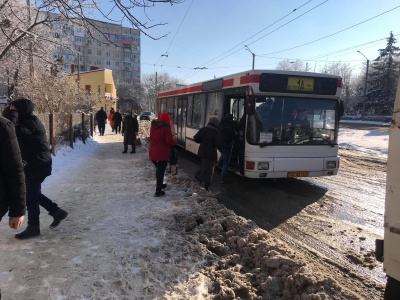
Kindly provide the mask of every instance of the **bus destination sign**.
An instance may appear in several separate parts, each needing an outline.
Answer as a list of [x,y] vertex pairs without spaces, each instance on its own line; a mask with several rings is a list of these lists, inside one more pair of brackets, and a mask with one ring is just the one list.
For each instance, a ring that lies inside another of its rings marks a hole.
[[336,95],[337,91],[338,83],[338,78],[327,77],[313,76],[300,76],[284,74],[262,73],[260,76],[260,81],[259,88],[260,92],[290,93],[310,94],[321,95]]
[[313,92],[314,90],[314,80],[313,78],[295,77],[288,77],[287,90],[292,91],[296,91]]

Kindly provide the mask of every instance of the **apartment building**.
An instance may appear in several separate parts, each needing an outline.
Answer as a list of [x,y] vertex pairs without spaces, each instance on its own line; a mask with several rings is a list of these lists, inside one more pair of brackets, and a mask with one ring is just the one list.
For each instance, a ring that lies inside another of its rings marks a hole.
[[55,37],[72,46],[55,46],[54,60],[63,56],[63,68],[66,73],[73,73],[79,71],[88,71],[98,69],[111,69],[115,80],[123,79],[126,82],[140,81],[140,30],[102,21],[92,20],[98,30],[94,29],[89,32],[82,27],[77,25],[72,25],[67,22],[61,22],[55,23],[54,28],[56,30]]

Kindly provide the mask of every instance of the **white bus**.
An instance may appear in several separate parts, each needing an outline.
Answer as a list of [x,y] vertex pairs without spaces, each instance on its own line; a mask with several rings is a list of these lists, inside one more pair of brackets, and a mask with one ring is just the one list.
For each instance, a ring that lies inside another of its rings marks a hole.
[[160,92],[158,96],[156,113],[169,112],[174,122],[174,129],[178,137],[178,145],[196,155],[199,146],[192,138],[200,128],[206,125],[211,117],[223,118],[227,113],[232,113],[237,126],[238,135],[233,147],[230,165],[230,170],[244,177],[255,178],[317,177],[337,174],[339,166],[338,147],[338,127],[343,105],[339,99],[342,85],[341,77],[332,75],[304,72],[269,70],[252,70]]

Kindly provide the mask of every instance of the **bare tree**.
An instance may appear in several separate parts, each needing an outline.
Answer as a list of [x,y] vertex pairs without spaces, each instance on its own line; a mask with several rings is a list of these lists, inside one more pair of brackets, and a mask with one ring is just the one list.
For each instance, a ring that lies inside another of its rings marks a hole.
[[117,77],[115,80],[116,90],[117,88],[118,104],[118,108],[123,111],[127,110],[132,111],[138,114],[144,109],[145,105],[143,98],[143,88],[137,80],[128,81],[124,80],[120,77]]
[[278,63],[276,69],[279,70],[299,71],[307,71],[307,65],[305,65],[302,61],[298,59],[296,60],[290,60],[286,59],[288,60],[284,60]]
[[[154,111],[155,109],[158,92],[174,88],[179,84],[184,84],[181,80],[173,77],[167,73],[155,74],[157,73],[149,73],[147,74],[143,74],[142,79],[142,85],[144,93],[143,96],[145,107],[144,108],[150,111]],[[156,78],[157,75],[157,80]]]

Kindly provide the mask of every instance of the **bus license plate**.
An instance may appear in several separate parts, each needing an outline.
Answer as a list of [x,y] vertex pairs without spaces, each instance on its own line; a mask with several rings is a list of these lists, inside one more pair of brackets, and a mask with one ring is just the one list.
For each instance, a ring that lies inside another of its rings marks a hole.
[[309,173],[310,172],[305,171],[301,171],[299,172],[288,172],[287,177],[308,177]]

